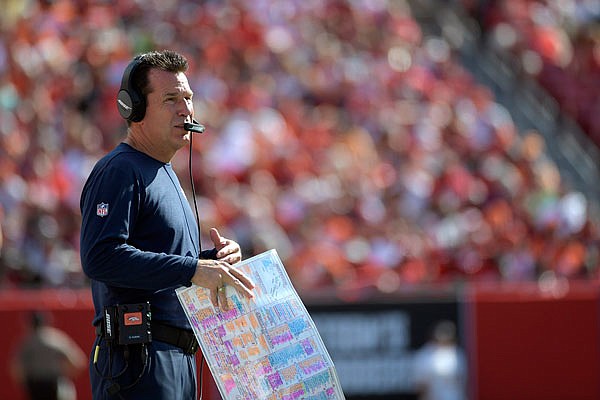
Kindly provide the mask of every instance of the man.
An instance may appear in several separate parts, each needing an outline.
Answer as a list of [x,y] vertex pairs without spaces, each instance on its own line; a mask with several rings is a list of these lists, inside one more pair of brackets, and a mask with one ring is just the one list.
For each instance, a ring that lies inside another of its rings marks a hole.
[[[196,369],[194,356],[197,346],[187,319],[174,291],[178,286],[195,284],[209,289],[214,307],[226,308],[224,285],[230,285],[246,297],[252,297],[253,284],[248,277],[232,266],[242,259],[240,247],[236,242],[222,237],[215,228],[209,232],[215,248],[201,252],[199,233],[192,211],[170,162],[177,151],[188,143],[190,133],[184,129],[184,123],[193,122],[192,92],[185,74],[188,66],[187,59],[175,52],[166,50],[138,55],[125,70],[118,98],[119,111],[128,122],[127,138],[96,164],[84,187],[81,198],[82,225],[81,230],[81,259],[84,272],[90,278],[95,309],[94,323],[98,335],[90,362],[90,376],[94,399],[196,399]],[[146,304],[150,304],[152,341],[123,345],[112,339],[114,320],[106,307],[120,305],[133,310]]]
[[73,379],[86,368],[86,355],[74,340],[63,331],[51,326],[42,312],[32,312],[30,323],[31,330],[21,344],[11,366],[11,371],[16,380],[21,383],[27,394],[29,400],[75,400],[77,396]]
[[434,327],[431,339],[420,349],[416,352],[414,360],[414,379],[419,396],[419,400],[466,400],[466,379],[467,375],[466,362],[463,351],[458,345],[456,335],[456,326],[454,322],[447,320],[437,321]]

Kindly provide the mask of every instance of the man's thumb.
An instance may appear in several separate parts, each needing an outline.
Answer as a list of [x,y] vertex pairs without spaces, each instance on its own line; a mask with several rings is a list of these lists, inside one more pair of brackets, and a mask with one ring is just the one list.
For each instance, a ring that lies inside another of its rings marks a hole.
[[220,245],[223,245],[225,241],[225,239],[221,237],[217,229],[215,228],[211,228],[210,231],[210,237],[215,246],[216,247]]

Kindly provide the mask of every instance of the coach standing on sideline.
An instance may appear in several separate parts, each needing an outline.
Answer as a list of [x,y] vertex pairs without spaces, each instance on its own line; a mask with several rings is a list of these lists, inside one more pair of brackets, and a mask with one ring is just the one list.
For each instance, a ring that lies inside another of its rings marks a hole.
[[[242,259],[240,246],[234,241],[221,237],[215,228],[209,232],[215,249],[200,252],[199,232],[193,213],[171,164],[171,159],[179,149],[189,143],[189,133],[184,128],[184,123],[193,121],[192,93],[185,73],[188,67],[187,59],[175,52],[166,50],[136,56],[125,70],[118,98],[119,113],[128,121],[127,138],[96,164],[84,187],[81,198],[82,225],[81,230],[81,259],[84,272],[90,278],[95,309],[94,325],[97,334],[90,362],[90,377],[94,399],[139,399],[194,400],[197,392],[195,353],[197,344],[188,321],[175,293],[175,288],[192,283],[209,289],[214,306],[226,307],[224,285],[232,286],[245,296],[252,297],[253,285],[249,278],[232,266]],[[145,304],[150,303],[152,340],[147,343],[123,345],[109,339],[111,332],[103,328],[106,306]]]

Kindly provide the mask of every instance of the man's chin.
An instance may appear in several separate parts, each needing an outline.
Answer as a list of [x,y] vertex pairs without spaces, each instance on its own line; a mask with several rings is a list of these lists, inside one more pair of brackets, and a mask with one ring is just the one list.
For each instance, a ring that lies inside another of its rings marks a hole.
[[181,147],[186,146],[190,141],[190,133],[187,133],[183,135],[178,137],[179,145]]

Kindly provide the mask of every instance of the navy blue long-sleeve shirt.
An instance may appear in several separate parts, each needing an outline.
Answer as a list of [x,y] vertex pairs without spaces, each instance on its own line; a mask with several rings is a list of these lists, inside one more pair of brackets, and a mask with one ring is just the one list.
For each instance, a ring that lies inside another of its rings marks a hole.
[[100,321],[104,306],[150,301],[153,319],[159,320],[181,327],[190,328],[189,324],[173,289],[183,285],[189,286],[195,272],[198,258],[215,258],[216,249],[202,252],[199,256],[199,233],[193,213],[171,164],[158,161],[126,144],[122,143],[96,163],[83,189],[80,204],[82,216],[81,237],[81,258],[83,270],[90,279],[95,310],[94,325]]

